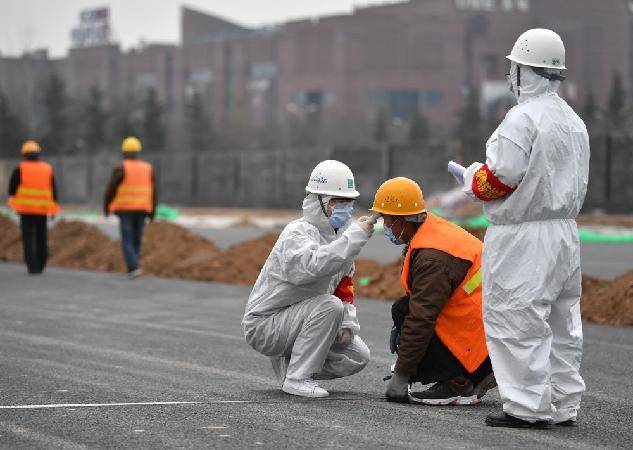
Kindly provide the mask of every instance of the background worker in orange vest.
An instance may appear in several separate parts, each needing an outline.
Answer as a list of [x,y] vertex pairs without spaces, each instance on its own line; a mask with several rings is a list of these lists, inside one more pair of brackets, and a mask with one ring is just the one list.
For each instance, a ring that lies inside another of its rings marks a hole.
[[[410,402],[433,405],[468,405],[477,403],[487,391],[496,385],[486,346],[481,303],[481,264],[482,242],[458,226],[426,212],[423,194],[417,183],[407,178],[400,177],[387,180],[377,191],[371,210],[383,216],[386,236],[396,245],[406,244],[401,281],[406,294],[392,305],[392,315],[394,322],[390,344],[392,351],[399,354],[386,394],[387,400],[406,403]],[[437,383],[426,391],[409,394],[409,383]]]
[[155,180],[151,164],[138,158],[138,153],[143,149],[140,140],[134,137],[128,137],[123,142],[121,148],[123,155],[123,163],[113,169],[105,195],[103,209],[107,217],[111,211],[119,217],[122,249],[128,272],[128,276],[132,279],[141,275],[139,262],[144,224],[147,217],[153,220],[156,209],[157,195],[155,185]]
[[48,255],[47,240],[47,216],[53,216],[58,213],[57,194],[54,178],[53,170],[50,164],[39,160],[41,149],[37,142],[30,140],[23,144],[21,151],[24,159],[12,173],[9,185],[9,204],[16,213],[20,215],[22,238],[24,257],[29,274],[41,274],[45,268]]

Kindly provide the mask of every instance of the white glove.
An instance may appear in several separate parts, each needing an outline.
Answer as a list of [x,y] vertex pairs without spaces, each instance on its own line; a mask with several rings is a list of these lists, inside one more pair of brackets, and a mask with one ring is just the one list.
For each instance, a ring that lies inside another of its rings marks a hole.
[[462,189],[462,191],[472,199],[475,200],[479,200],[473,193],[472,189],[472,185],[475,173],[484,165],[477,162],[470,165],[465,171],[463,176],[464,182]]
[[340,346],[344,347],[350,345],[352,341],[353,337],[353,333],[351,329],[347,328],[343,328],[338,331],[335,339],[335,343]]
[[357,222],[360,228],[366,232],[369,236],[372,236],[374,231],[374,226],[377,222],[377,218],[376,214],[371,216],[363,216],[358,219]]

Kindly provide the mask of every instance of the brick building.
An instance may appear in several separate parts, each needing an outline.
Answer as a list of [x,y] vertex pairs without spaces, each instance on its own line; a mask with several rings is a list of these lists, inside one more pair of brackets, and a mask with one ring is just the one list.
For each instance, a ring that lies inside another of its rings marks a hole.
[[614,73],[621,74],[626,88],[633,85],[633,2],[624,0],[412,0],[399,3],[357,9],[352,13],[290,22],[272,28],[252,29],[183,7],[181,21],[181,41],[178,46],[151,44],[123,53],[117,45],[71,49],[66,59],[50,60],[44,53],[16,58],[0,58],[0,88],[34,128],[42,119],[38,113],[37,90],[48,73],[55,71],[65,79],[70,96],[83,99],[92,86],[97,86],[106,94],[106,104],[141,94],[145,88],[154,87],[164,105],[170,145],[181,146],[186,142],[187,103],[196,95],[202,97],[210,127],[229,138],[226,142],[273,142],[287,144],[299,139],[312,144],[339,142],[363,143],[371,139],[370,128],[379,107],[388,110],[396,125],[406,128],[416,110],[422,112],[438,131],[450,132],[465,92],[476,87],[482,94],[482,109],[500,114],[508,91],[504,76],[508,66],[505,57],[520,32],[532,27],[554,28],[562,37],[567,47],[568,81],[563,84],[563,95],[575,105],[582,105],[591,90],[601,106],[605,104]]

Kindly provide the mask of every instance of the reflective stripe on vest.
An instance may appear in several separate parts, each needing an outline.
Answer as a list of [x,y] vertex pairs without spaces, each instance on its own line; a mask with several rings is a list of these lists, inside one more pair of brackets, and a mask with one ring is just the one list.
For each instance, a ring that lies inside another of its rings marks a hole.
[[411,293],[408,283],[411,255],[414,250],[426,248],[439,250],[455,257],[471,262],[471,266],[465,278],[446,303],[436,320],[435,331],[438,337],[470,373],[474,372],[488,356],[482,314],[482,281],[481,264],[482,242],[460,227],[430,213],[410,243],[404,262],[401,278],[402,285],[407,293]]
[[122,182],[118,187],[114,198],[109,206],[109,210],[114,212],[121,211],[143,211],[149,213],[153,212],[153,195],[152,168],[150,164],[144,161],[127,159],[123,161],[124,177]]
[[59,207],[53,198],[53,189],[52,185],[53,173],[52,167],[48,163],[40,161],[22,161],[19,166],[20,174],[20,183],[16,192],[15,196],[9,198],[8,202],[17,214],[34,215],[51,215],[55,214],[59,211]]
[[466,281],[463,288],[465,292],[469,295],[471,294],[481,285],[482,281],[482,274],[481,267],[471,278]]

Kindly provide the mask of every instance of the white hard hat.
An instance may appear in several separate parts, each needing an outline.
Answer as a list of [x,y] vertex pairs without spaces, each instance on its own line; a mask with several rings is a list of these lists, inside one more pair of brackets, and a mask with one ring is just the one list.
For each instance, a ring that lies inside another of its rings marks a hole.
[[307,192],[322,195],[356,199],[360,194],[355,188],[354,176],[349,167],[343,163],[335,160],[325,160],[317,165],[313,170],[310,176],[306,189]]
[[510,60],[522,65],[541,68],[557,69],[562,70],[566,69],[565,64],[565,49],[563,41],[558,34],[551,30],[547,29],[530,29],[522,34],[517,40],[511,52],[507,57]]

